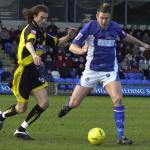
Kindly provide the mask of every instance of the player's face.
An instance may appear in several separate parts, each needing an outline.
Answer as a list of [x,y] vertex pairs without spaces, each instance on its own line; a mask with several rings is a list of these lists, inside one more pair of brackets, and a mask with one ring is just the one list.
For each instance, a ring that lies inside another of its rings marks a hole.
[[42,28],[46,26],[48,15],[48,14],[42,11],[38,13],[39,14],[34,16],[34,20],[38,25],[38,26]]
[[97,20],[98,24],[99,22],[100,27],[104,29],[105,28],[106,28],[110,21],[111,16],[110,13],[107,13],[97,12],[96,16]]

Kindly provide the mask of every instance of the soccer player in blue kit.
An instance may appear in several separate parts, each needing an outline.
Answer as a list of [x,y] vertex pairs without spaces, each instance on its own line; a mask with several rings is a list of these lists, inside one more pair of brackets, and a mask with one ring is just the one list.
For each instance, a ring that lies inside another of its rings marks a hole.
[[118,144],[129,145],[133,143],[133,141],[126,137],[125,138],[124,132],[125,112],[125,108],[122,101],[122,96],[121,85],[119,81],[118,74],[118,67],[116,55],[116,39],[124,40],[132,44],[136,44],[136,45],[144,47],[146,49],[150,49],[149,45],[143,42],[124,32],[115,21],[110,21],[111,17],[111,5],[108,3],[104,3],[97,9],[96,20],[91,21],[84,26],[80,31],[73,41],[69,49],[72,53],[80,55],[87,53],[86,60],[85,69],[80,80],[80,83],[76,86],[68,103],[68,104],[62,107],[58,114],[58,117],[62,117],[68,113],[72,108],[79,106],[85,96],[90,93],[91,90],[96,87],[96,86],[100,81],[103,86],[108,93],[111,98],[114,105],[114,119],[116,124],[118,137]]

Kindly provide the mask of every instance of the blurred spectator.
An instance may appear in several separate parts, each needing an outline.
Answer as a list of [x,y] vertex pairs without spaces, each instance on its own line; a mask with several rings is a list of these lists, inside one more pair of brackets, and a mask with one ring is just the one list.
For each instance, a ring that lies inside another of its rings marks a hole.
[[[48,69],[45,74],[45,79],[50,82],[50,80],[51,82],[53,77],[52,76],[52,71],[49,69]],[[55,76],[54,74],[55,78],[59,78],[58,76],[56,77],[56,74]],[[53,73],[54,73],[54,72],[53,71]]]
[[17,34],[16,30],[14,28],[10,28],[9,32],[10,38],[11,43],[13,40],[16,40]]
[[125,57],[121,64],[121,68],[126,72],[130,71],[131,69],[130,61],[129,61],[128,57]]
[[10,42],[10,35],[8,30],[6,29],[8,28],[2,28],[2,31],[0,31],[0,37],[2,44],[4,50],[4,45],[6,42]]
[[54,63],[50,55],[48,55],[45,61],[45,64],[46,70],[50,70],[48,69],[53,70],[54,70],[55,66],[54,68]]
[[74,67],[74,64],[71,58],[69,59],[66,55],[63,61],[64,64],[65,62],[66,66],[67,67],[71,68]]
[[17,55],[18,45],[15,39],[14,41],[13,39],[12,44],[12,50],[10,54],[10,56],[14,61],[15,65],[17,62]]
[[1,60],[0,61],[0,68],[4,67],[3,66],[3,64]]
[[130,62],[131,68],[131,72],[138,72],[139,70],[139,64],[136,60],[134,56]]
[[11,72],[9,72],[7,67],[5,67],[4,70],[1,75],[1,81],[10,81],[11,77]]
[[120,64],[123,60],[125,56],[126,52],[125,49],[125,45],[122,43],[118,43],[117,50],[117,55],[118,63]]
[[0,39],[4,40],[2,41],[5,42],[6,42],[10,40],[10,35],[8,30],[6,29],[8,28],[2,28],[2,31],[0,33]]
[[136,30],[135,33],[135,37],[140,40],[142,41],[142,34],[141,30]]
[[146,31],[143,35],[143,39],[142,37],[143,42],[150,44],[150,38],[147,32]]
[[71,68],[70,73],[70,77],[73,78],[79,78],[78,73],[76,69],[77,68]]
[[50,47],[49,46],[46,52],[47,57],[49,54],[51,56],[52,60],[54,60],[54,56],[56,52],[55,53],[54,48]]
[[70,76],[70,71],[71,69],[67,67],[65,63],[64,62],[61,68],[59,68],[60,76],[63,78],[69,78]]
[[79,77],[81,77],[82,73],[84,69],[84,64],[80,64],[77,69]]
[[120,65],[119,70],[119,78],[121,79],[125,79],[124,72],[124,71],[121,67]]
[[60,75],[59,71],[56,70],[51,72],[52,78],[57,79],[61,78],[60,77]]
[[58,28],[52,21],[50,25],[48,25],[47,29],[47,33],[51,34],[50,35],[58,37]]
[[[72,78],[81,76],[85,65],[86,56],[78,56],[73,54],[68,51],[70,43],[69,42],[64,45],[65,46],[59,47],[47,47],[47,51],[46,52],[43,56],[42,60],[46,67],[41,69],[44,74],[45,72],[45,76],[51,76],[51,72],[54,70],[60,70],[62,77],[72,77]],[[129,44],[122,42],[118,42],[117,45],[117,50],[116,48],[117,53],[118,63],[120,67],[121,68],[119,72],[120,78],[123,78],[123,72],[130,71],[140,71],[144,73],[145,78],[149,78],[150,55],[150,51],[146,50],[143,49],[143,47],[139,47],[135,45],[133,46]],[[19,39],[21,30],[22,30],[23,25],[19,25],[17,30],[13,29],[15,28],[10,28],[10,30],[7,30],[7,28],[2,27],[0,33],[0,38],[3,43],[3,47],[3,49],[5,44],[10,48],[11,48],[11,52],[9,48],[7,52],[9,51],[10,58],[16,62],[17,60],[16,52],[17,52],[18,43],[17,39]],[[142,30],[137,26],[135,25],[131,27],[129,26],[124,26],[123,29],[128,33],[149,44],[150,44],[150,30],[147,28],[146,30]],[[47,32],[49,32],[52,36],[56,36],[60,37],[65,33],[69,30],[68,29],[67,27],[64,32],[60,32],[62,31],[52,22],[47,28]],[[0,67],[3,67],[3,63],[0,59]],[[0,45],[0,50],[2,46],[2,45]],[[6,44],[8,41],[8,45]]]
[[55,60],[54,65],[57,67],[55,68],[59,68],[58,69],[62,67],[63,63],[63,57],[62,56],[58,56],[58,59]]
[[150,65],[149,67],[148,71],[149,70],[147,79],[150,80]]
[[60,59],[57,57],[61,56],[64,57],[64,54],[61,48],[58,48],[57,52],[55,56],[56,61],[58,59]]

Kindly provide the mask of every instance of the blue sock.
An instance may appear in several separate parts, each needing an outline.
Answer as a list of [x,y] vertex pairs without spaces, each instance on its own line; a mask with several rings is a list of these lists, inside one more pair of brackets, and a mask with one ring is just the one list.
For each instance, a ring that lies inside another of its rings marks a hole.
[[117,129],[118,137],[118,139],[122,139],[120,138],[124,136],[124,129],[125,115],[124,110],[125,110],[124,106],[117,106],[119,107],[114,106],[114,117]]

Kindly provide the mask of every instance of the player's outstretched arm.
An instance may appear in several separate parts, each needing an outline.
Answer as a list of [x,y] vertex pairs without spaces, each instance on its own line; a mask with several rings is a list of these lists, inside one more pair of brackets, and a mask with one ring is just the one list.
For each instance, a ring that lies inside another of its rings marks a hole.
[[75,44],[71,44],[69,50],[70,51],[75,54],[79,55],[83,55],[83,54],[87,53],[88,47],[89,46],[85,45],[82,47],[79,46]]
[[141,41],[129,34],[127,34],[125,40],[126,41],[132,44],[135,44],[139,46],[143,47],[147,50],[150,50],[150,45],[147,44]]
[[77,32],[77,29],[75,28],[70,27],[69,29],[68,27],[68,34],[65,36],[61,38],[59,38],[59,41],[58,46],[62,45],[69,41],[69,40],[74,38]]

